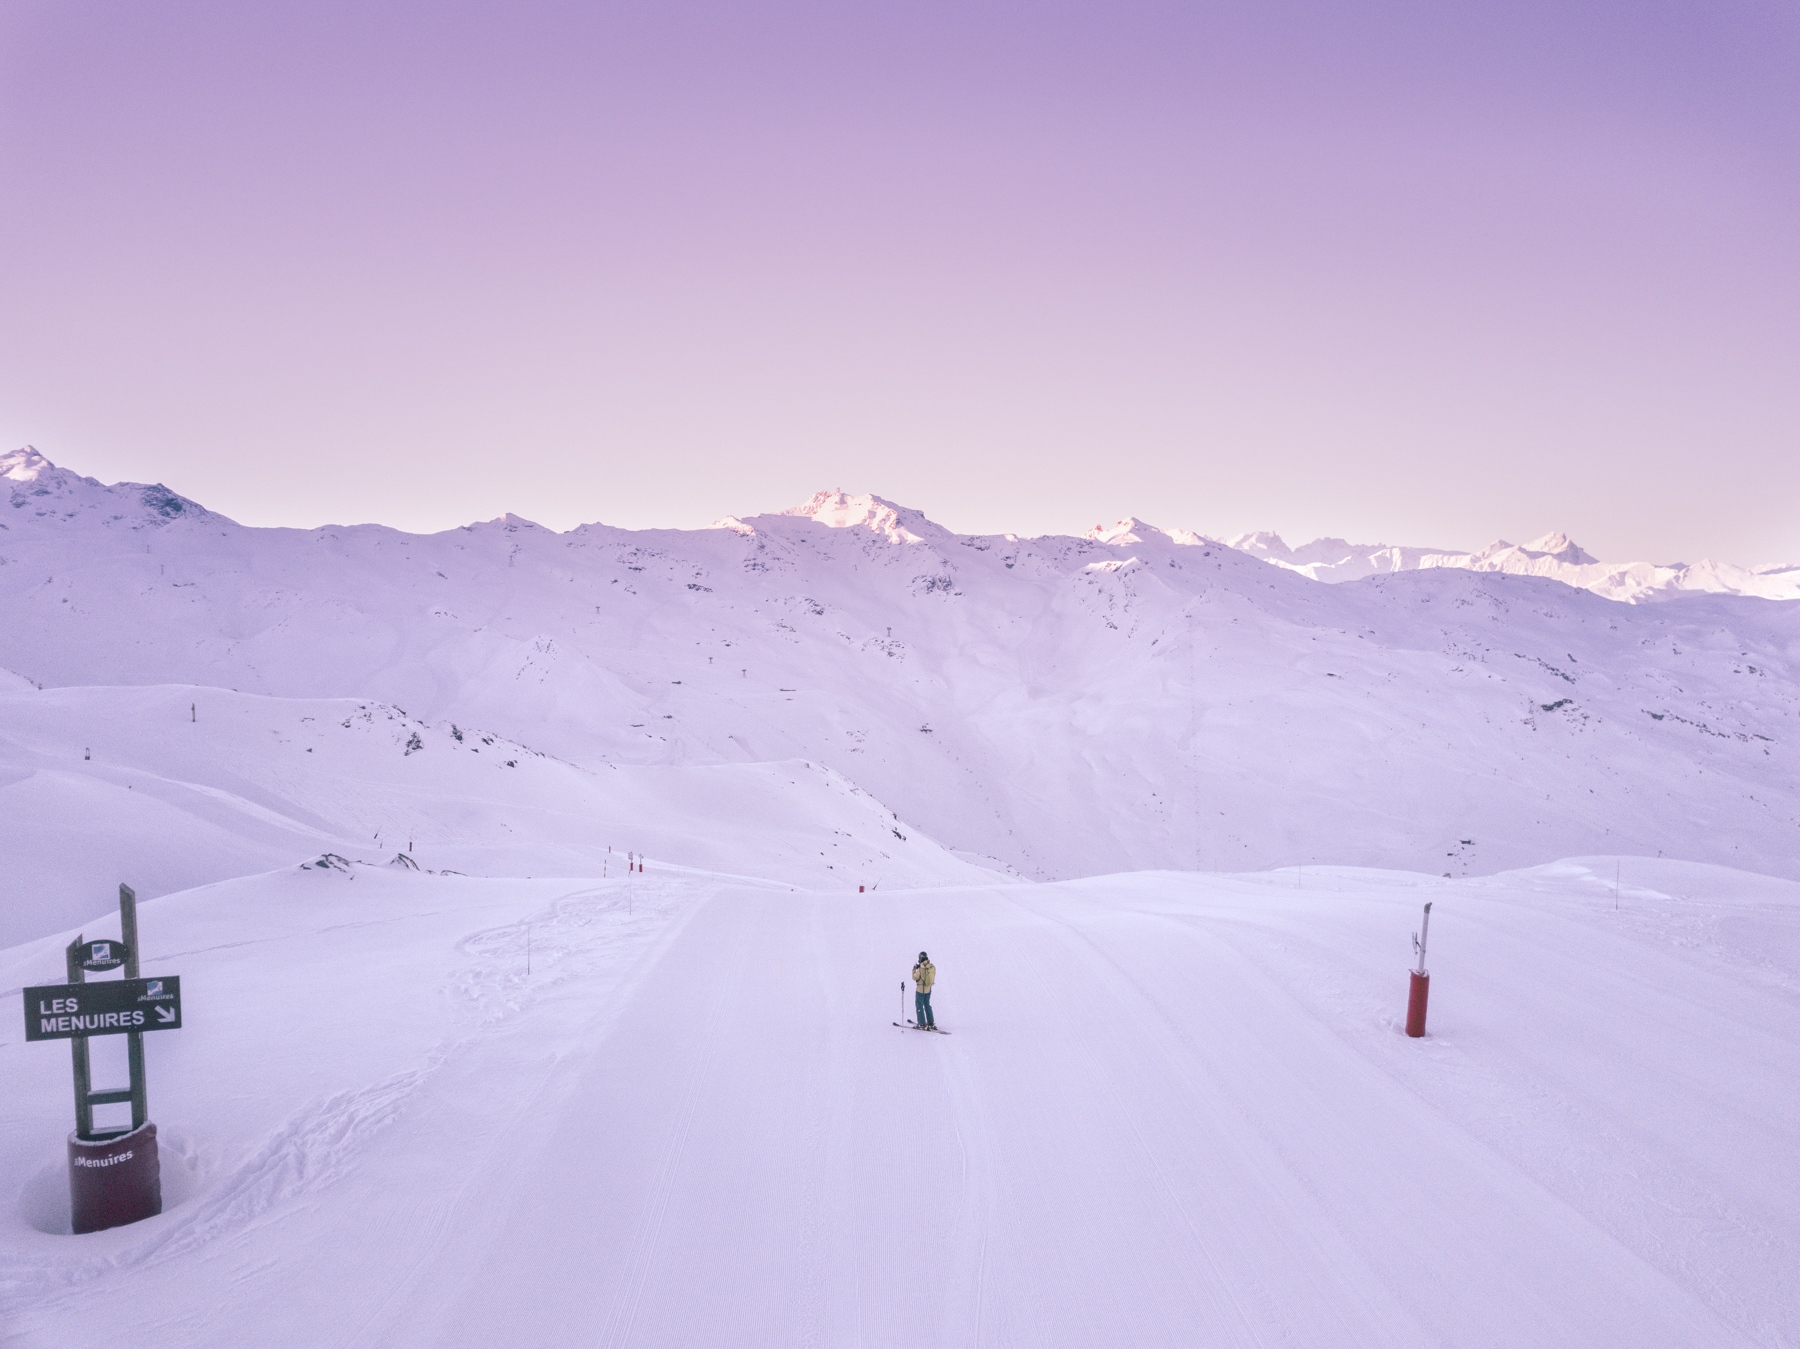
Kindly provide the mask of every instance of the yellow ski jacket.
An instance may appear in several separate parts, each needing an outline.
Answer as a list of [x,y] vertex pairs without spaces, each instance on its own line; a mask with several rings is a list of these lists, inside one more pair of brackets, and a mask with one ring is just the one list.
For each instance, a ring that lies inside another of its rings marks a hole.
[[912,975],[918,992],[927,993],[931,991],[935,981],[935,966],[928,960],[915,964],[912,970]]

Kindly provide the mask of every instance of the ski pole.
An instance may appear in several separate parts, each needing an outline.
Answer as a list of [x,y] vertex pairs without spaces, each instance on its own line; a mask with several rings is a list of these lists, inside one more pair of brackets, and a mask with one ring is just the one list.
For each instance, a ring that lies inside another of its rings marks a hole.
[[901,1004],[899,1025],[901,1029],[905,1029],[907,1019],[905,1013],[905,987],[906,981],[903,979],[900,983]]

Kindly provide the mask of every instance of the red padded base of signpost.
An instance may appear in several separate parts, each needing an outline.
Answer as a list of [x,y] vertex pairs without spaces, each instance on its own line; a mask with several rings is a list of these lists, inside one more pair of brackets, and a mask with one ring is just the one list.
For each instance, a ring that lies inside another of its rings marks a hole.
[[72,1231],[77,1235],[123,1225],[159,1214],[162,1210],[159,1158],[156,1125],[148,1122],[132,1132],[98,1142],[85,1141],[71,1134],[68,1141]]
[[1410,987],[1405,1034],[1416,1039],[1425,1035],[1429,981],[1429,975],[1414,970],[1410,974]]

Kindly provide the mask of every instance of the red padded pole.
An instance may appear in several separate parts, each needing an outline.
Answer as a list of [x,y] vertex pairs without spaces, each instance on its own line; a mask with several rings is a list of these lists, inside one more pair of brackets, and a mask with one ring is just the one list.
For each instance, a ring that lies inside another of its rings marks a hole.
[[1429,974],[1415,970],[1410,972],[1410,986],[1406,1025],[1406,1035],[1416,1038],[1425,1036],[1429,985]]
[[1424,904],[1421,929],[1413,935],[1413,946],[1417,959],[1416,967],[1411,971],[1406,1028],[1408,1037],[1419,1038],[1425,1036],[1429,985],[1429,975],[1425,966],[1430,912],[1433,904]]

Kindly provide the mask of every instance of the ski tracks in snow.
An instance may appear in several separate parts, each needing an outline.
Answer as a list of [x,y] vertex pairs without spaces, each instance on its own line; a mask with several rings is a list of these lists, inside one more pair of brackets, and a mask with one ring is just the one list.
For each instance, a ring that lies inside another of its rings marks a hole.
[[[945,1321],[964,1320],[970,1327],[974,1346],[984,1343],[984,1331],[996,1314],[989,1301],[990,1241],[1001,1204],[993,1126],[967,1057],[946,1041],[940,1053],[940,1075],[950,1107],[949,1116],[959,1151],[960,1175],[959,1202],[953,1228],[958,1257],[955,1261],[956,1285],[944,1301]],[[956,1343],[955,1324],[943,1324],[940,1342]]]
[[[604,971],[618,977],[642,949],[651,947],[698,890],[694,885],[653,881],[622,881],[572,890],[522,919],[471,933],[453,945],[466,962],[449,973],[444,986],[450,1000],[452,1033],[412,1066],[368,1085],[341,1090],[295,1111],[224,1175],[208,1178],[203,1164],[196,1195],[172,1204],[159,1219],[83,1239],[85,1258],[72,1260],[59,1248],[0,1267],[0,1305],[11,1309],[0,1327],[0,1344],[24,1343],[31,1327],[56,1325],[93,1283],[154,1268],[279,1220],[293,1205],[333,1186],[357,1168],[370,1144],[401,1115],[447,1062],[478,1052],[479,1044],[547,996]],[[165,1170],[184,1164],[178,1135],[164,1140]],[[613,993],[626,982],[615,976]]]
[[[1192,1335],[1212,1344],[1251,1346],[1301,1337],[1316,1327],[1294,1326],[1282,1303],[1308,1305],[1307,1298],[1283,1298],[1267,1286],[1268,1260],[1254,1258],[1275,1212],[1292,1233],[1306,1233],[1318,1214],[1296,1196],[1285,1167],[1247,1123],[1225,1108],[1217,1070],[1205,1074],[1208,1057],[1169,1010],[1079,923],[998,891],[995,896],[1033,919],[1032,929],[1016,933],[1012,965],[1036,986],[1037,999],[1050,1015],[1051,1034],[1060,1020],[1069,1028],[1060,1038],[1069,1059],[1060,1069],[1093,1106],[1082,1126],[1106,1148],[1121,1172],[1152,1178],[1151,1186],[1134,1186],[1153,1211],[1116,1214],[1120,1227],[1150,1225],[1158,1232],[1155,1273],[1132,1271],[1163,1285],[1138,1311],[1153,1323],[1137,1326],[1138,1342],[1181,1343]],[[1112,1026],[1129,1024],[1138,1034],[1130,1044],[1108,1033]],[[1092,1196],[1101,1209],[1118,1207],[1116,1194]],[[1387,1332],[1400,1344],[1401,1325],[1390,1323]],[[1138,1165],[1118,1157],[1120,1146]]]
[[689,891],[661,881],[620,881],[572,891],[525,918],[474,933],[457,943],[457,952],[472,959],[451,976],[450,986],[458,998],[474,1011],[477,1023],[489,1027],[516,1015],[563,982],[590,976],[597,963],[618,950],[640,944],[667,924]]
[[631,1341],[652,1262],[656,1255],[698,1108],[719,1048],[719,1030],[725,1007],[741,980],[722,980],[716,985],[700,1051],[695,1053],[682,1094],[680,1108],[657,1168],[647,1209],[638,1221],[629,1248],[620,1296],[616,1299],[599,1342],[606,1349],[620,1349]]
[[368,1139],[392,1121],[407,1100],[437,1064],[431,1062],[365,1088],[338,1093],[290,1118],[240,1165],[196,1199],[173,1210],[151,1230],[119,1229],[138,1239],[99,1259],[71,1261],[50,1260],[6,1270],[0,1287],[16,1304],[38,1303],[38,1313],[54,1312],[56,1292],[82,1286],[104,1275],[180,1257],[253,1225],[281,1204],[332,1183],[345,1174]]

